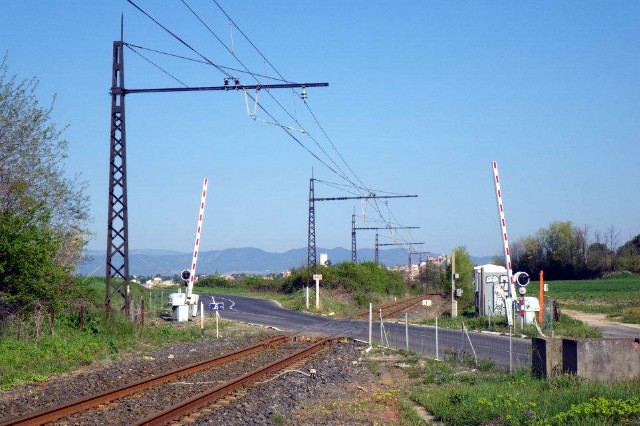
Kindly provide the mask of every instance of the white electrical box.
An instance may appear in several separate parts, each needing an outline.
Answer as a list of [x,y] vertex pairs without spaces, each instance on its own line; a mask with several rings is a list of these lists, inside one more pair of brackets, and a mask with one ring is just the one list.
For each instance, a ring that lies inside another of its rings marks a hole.
[[178,306],[174,306],[172,309],[172,317],[174,321],[181,322],[186,322],[188,321],[189,313],[189,306],[187,305],[180,305]]
[[171,293],[168,300],[168,304],[173,307],[183,305],[185,305],[186,301],[186,293]]
[[501,294],[507,294],[509,290],[507,272],[506,268],[498,265],[488,264],[474,267],[474,284],[476,315],[483,316],[505,315],[505,307],[504,300]]

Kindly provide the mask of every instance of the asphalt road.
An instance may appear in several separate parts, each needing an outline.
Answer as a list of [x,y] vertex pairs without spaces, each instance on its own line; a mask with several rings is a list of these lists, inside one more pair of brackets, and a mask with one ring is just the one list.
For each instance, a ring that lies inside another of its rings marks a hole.
[[[496,365],[507,368],[531,368],[531,340],[505,336],[495,334],[438,328],[431,326],[405,325],[401,317],[396,320],[384,320],[382,326],[379,320],[372,322],[372,337],[374,345],[382,344],[401,349],[408,348],[429,357],[441,359],[453,355],[475,357],[492,361]],[[272,327],[285,331],[310,334],[339,335],[363,341],[369,342],[369,323],[364,320],[340,320],[322,316],[289,310],[282,307],[274,301],[236,296],[215,296],[216,302],[224,302],[224,309],[219,311],[221,318],[231,320]],[[201,295],[201,301],[208,307],[211,295]]]

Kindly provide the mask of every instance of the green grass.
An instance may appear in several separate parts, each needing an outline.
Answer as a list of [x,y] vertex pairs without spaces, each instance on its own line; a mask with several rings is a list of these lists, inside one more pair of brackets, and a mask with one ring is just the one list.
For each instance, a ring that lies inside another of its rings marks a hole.
[[[640,381],[636,380],[609,385],[586,381],[574,376],[560,376],[546,380],[533,378],[529,372],[519,371],[511,374],[474,373],[464,374],[445,374],[437,371],[435,375],[447,379],[438,381],[438,386],[428,385],[419,386],[411,395],[412,399],[424,407],[447,424],[456,425],[480,425],[484,424],[507,425],[536,424],[540,425],[567,424],[622,424],[626,421],[640,421]],[[595,398],[602,398],[601,406],[611,408],[625,403],[629,406],[618,410],[605,408],[600,411],[588,409],[588,405],[593,403]]]
[[595,280],[565,281],[552,281],[547,283],[550,290],[544,296],[559,300],[561,308],[590,313],[602,313],[613,319],[629,323],[640,323],[640,276],[625,277]]
[[[509,334],[509,328],[504,317],[475,317],[459,316],[455,317],[443,316],[438,319],[438,326],[451,329],[461,329],[463,322],[467,330],[486,330],[505,334]],[[601,337],[601,333],[594,328],[587,325],[580,321],[573,319],[566,315],[561,315],[560,320],[552,324],[553,335],[556,337],[591,338]],[[515,328],[514,333],[524,335],[528,337],[537,337],[541,335],[533,325],[527,325],[523,329]],[[435,319],[420,321],[421,324],[435,325]],[[551,335],[551,329],[543,326],[543,332],[547,335]]]
[[[33,338],[17,340],[14,335],[5,335],[0,341],[0,391],[21,383],[42,381],[54,374],[73,370],[97,360],[115,358],[121,353],[127,351],[145,350],[172,341],[193,341],[201,338],[200,328],[196,326],[176,327],[173,323],[160,321],[151,326],[142,327],[134,324],[116,312],[109,316],[95,307],[86,311],[83,330],[79,330],[78,315],[76,311],[57,316],[53,336],[46,330],[38,341]],[[208,335],[212,334],[215,324],[206,324],[205,331]],[[223,321],[219,326],[223,330],[229,325]]]
[[416,358],[415,354],[396,350],[397,354],[406,357],[399,362],[412,366],[404,370],[407,378],[405,390],[413,401],[447,425],[620,425],[640,423],[640,379],[610,384],[589,381],[575,376],[559,376],[542,379],[535,378],[528,371],[520,370],[509,374],[490,365],[474,369],[466,362],[454,357],[445,357],[444,361]]

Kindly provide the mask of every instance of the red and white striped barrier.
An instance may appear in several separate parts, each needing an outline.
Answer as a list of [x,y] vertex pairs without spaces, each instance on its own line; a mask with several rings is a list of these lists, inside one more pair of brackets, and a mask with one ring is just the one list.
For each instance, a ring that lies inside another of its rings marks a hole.
[[496,195],[498,205],[499,217],[504,250],[509,287],[509,298],[516,298],[515,286],[513,280],[512,265],[505,217],[499,176],[497,162],[493,160],[492,165]]
[[201,232],[205,207],[208,179],[204,178],[203,181],[203,185],[198,218],[194,249],[192,262],[190,274],[190,285],[193,286],[196,278],[196,268],[198,256],[200,239]]

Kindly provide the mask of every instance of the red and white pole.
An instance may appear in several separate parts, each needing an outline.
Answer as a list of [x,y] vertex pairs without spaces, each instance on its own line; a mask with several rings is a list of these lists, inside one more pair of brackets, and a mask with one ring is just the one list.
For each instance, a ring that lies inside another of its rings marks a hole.
[[196,268],[198,256],[201,232],[202,228],[203,218],[205,207],[208,179],[204,178],[203,181],[203,185],[201,198],[198,218],[196,234],[191,268],[190,275],[190,287],[192,287],[195,282],[196,276]]
[[505,260],[509,285],[509,296],[512,298],[516,297],[515,290],[515,286],[513,280],[512,266],[510,252],[507,230],[506,225],[502,195],[498,170],[497,162],[493,160],[492,164],[495,188],[498,207],[499,217],[504,250]]

